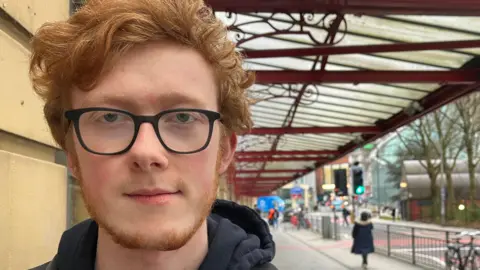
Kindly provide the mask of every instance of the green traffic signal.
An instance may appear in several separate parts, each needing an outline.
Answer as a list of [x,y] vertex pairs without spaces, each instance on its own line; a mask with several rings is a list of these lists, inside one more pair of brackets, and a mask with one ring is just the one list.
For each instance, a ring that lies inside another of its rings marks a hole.
[[358,186],[355,191],[355,193],[359,195],[363,194],[365,190],[364,186]]

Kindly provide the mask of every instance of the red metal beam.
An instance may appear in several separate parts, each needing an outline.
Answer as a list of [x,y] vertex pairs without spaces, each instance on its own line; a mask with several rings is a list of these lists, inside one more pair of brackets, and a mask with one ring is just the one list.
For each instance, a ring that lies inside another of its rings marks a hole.
[[236,155],[239,156],[263,156],[282,155],[338,155],[340,152],[336,150],[323,150],[317,151],[312,150],[308,151],[251,151],[237,152]]
[[293,127],[271,128],[253,128],[249,134],[256,135],[272,135],[295,134],[302,134],[309,133],[316,134],[339,133],[367,133],[372,134],[381,132],[380,128],[373,126],[341,126],[339,127]]
[[236,193],[237,197],[238,195],[243,196],[256,197],[265,196],[269,195],[271,192],[272,191],[267,192],[257,193],[248,192],[244,192]]
[[445,15],[476,16],[480,15],[480,7],[477,0],[373,0],[274,0],[245,0],[241,1],[233,0],[207,0],[206,2],[217,11],[250,12],[288,12],[286,13],[299,12],[334,13],[376,15],[398,14],[411,15]]
[[275,186],[270,186],[272,187],[258,187],[246,188],[242,188],[238,189],[239,192],[244,191],[271,191],[277,189]]
[[396,71],[326,71],[322,72],[314,71],[256,71],[256,82],[260,84],[279,84],[283,83],[288,84],[304,83],[308,84],[313,83],[432,83],[455,84],[469,84],[478,81],[480,77],[480,69],[468,69],[464,70],[440,71],[404,71],[400,70]]
[[375,53],[394,52],[411,51],[434,50],[447,50],[465,48],[475,48],[480,47],[480,40],[466,40],[464,41],[429,42],[421,43],[410,43],[388,44],[371,45],[349,46],[327,46],[307,48],[282,49],[270,50],[250,50],[241,52],[246,58],[261,58],[284,57],[320,56],[350,54],[364,54]]
[[238,162],[277,162],[298,161],[315,161],[320,162],[331,161],[331,159],[327,159],[318,157],[240,157],[236,158],[237,163]]
[[273,173],[290,173],[294,174],[296,173],[305,174],[311,171],[309,170],[303,169],[290,169],[292,170],[284,169],[274,169],[270,170],[237,170],[236,172],[237,176],[239,174],[251,174],[266,173],[264,174]]
[[260,178],[256,177],[236,177],[235,180],[236,183],[244,181],[250,182],[255,181],[253,182],[272,181],[277,181],[279,185],[280,184],[286,181],[290,181],[294,178],[290,177],[264,177]]

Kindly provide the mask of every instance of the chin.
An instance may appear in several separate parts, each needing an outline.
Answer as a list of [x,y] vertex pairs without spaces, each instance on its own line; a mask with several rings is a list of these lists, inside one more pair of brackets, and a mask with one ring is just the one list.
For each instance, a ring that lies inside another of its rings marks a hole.
[[139,221],[136,225],[131,223],[123,227],[119,224],[115,224],[114,226],[104,226],[105,229],[116,243],[126,248],[133,249],[155,250],[164,251],[177,250],[186,244],[198,230],[198,226],[192,222],[181,222],[180,220],[175,222],[162,223],[161,221],[156,224],[143,224]]

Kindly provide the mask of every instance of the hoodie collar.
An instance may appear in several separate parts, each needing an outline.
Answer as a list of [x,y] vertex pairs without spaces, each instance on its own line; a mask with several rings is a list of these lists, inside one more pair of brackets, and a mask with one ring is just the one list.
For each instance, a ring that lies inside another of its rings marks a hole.
[[212,212],[207,221],[208,226],[209,248],[208,253],[199,270],[213,270],[234,269],[243,270],[250,269],[254,266],[264,264],[271,261],[275,254],[275,245],[266,222],[253,209],[239,205],[233,202],[222,200],[217,200],[213,207]]
[[[241,206],[233,202],[218,199],[213,206],[211,214],[207,219],[209,246],[208,253],[198,270],[249,270],[254,266],[264,264],[271,261],[275,254],[275,245],[266,222],[252,209],[245,206]],[[92,220],[88,219],[65,231],[60,241],[58,252],[55,258],[55,263],[59,270],[94,270],[98,232],[98,224]]]

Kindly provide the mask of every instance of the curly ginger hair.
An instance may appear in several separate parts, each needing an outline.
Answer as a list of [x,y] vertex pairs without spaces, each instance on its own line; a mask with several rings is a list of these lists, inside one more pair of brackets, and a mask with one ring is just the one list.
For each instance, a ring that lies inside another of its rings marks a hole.
[[35,92],[45,101],[44,113],[53,138],[63,149],[67,147],[66,143],[69,126],[68,121],[63,116],[65,111],[71,109],[71,90],[76,87],[84,91],[90,91],[97,85],[102,76],[112,68],[116,60],[136,45],[152,41],[171,41],[197,50],[208,62],[212,67],[217,81],[218,91],[218,102],[223,123],[227,132],[240,133],[248,131],[253,126],[249,108],[251,101],[246,94],[246,90],[254,83],[254,74],[247,71],[242,67],[243,60],[240,54],[235,51],[235,44],[228,39],[226,27],[201,0],[90,0],[67,20],[44,24],[35,34],[32,40],[32,53],[30,65],[30,75]]

